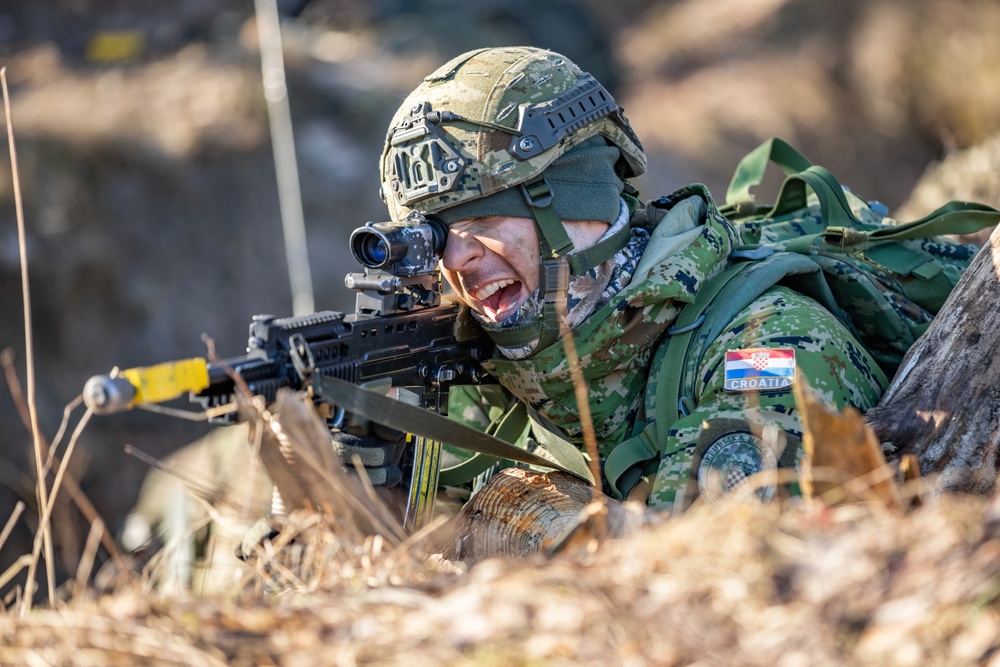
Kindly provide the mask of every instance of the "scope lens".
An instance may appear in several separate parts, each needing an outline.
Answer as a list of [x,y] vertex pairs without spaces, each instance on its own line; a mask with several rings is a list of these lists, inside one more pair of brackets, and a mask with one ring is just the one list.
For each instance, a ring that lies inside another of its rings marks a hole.
[[[389,241],[384,234],[369,227],[364,227],[355,231],[350,240],[352,252],[357,260],[363,265],[370,268],[382,268],[394,260],[391,256],[393,251]],[[403,251],[405,252],[405,245]]]
[[388,255],[388,249],[385,241],[381,238],[374,235],[368,235],[363,239],[362,252],[368,264],[379,266],[384,263]]

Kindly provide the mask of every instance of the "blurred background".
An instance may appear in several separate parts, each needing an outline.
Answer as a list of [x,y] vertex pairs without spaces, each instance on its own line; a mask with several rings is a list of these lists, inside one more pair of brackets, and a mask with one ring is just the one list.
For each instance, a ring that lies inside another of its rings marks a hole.
[[[408,91],[447,58],[480,46],[527,44],[559,50],[603,81],[624,107],[648,153],[650,172],[636,183],[647,199],[692,182],[705,182],[721,201],[738,158],[771,135],[783,136],[865,198],[881,200],[902,219],[919,217],[951,197],[1000,203],[1000,4],[989,0],[616,0],[278,0],[316,309],[353,310],[353,295],[342,282],[353,266],[345,243],[352,228],[386,216],[378,194],[377,161],[388,120]],[[53,438],[66,406],[95,372],[205,354],[204,333],[224,357],[242,354],[253,313],[292,314],[253,3],[249,0],[39,0],[0,3],[0,66],[7,70],[26,219],[39,419],[46,438]],[[160,458],[208,432],[204,425],[138,412],[94,419],[80,438],[69,470],[115,533],[120,532],[149,466],[123,452],[127,443]],[[0,572],[29,548],[36,521],[31,440],[16,396],[0,388],[0,525],[19,499],[30,507],[0,554]],[[0,348],[12,351],[12,372],[24,383],[25,361],[20,272],[11,170],[6,155],[0,162]],[[75,572],[89,527],[64,493],[57,505],[57,558],[62,575]],[[240,478],[246,468],[223,462],[219,472]]]

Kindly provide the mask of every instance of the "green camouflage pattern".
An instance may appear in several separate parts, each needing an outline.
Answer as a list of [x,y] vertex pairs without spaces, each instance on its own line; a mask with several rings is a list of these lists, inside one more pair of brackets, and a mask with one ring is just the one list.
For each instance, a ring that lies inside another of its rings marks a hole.
[[[837,303],[847,313],[849,326],[887,373],[893,374],[905,353],[926,328],[979,250],[978,246],[958,243],[946,237],[934,236],[928,238],[899,240],[890,242],[849,244],[815,239],[809,249],[810,257],[821,267]],[[735,218],[746,243],[765,244],[780,250],[809,236],[821,234],[828,228],[820,214],[820,204],[814,195],[809,195],[807,207],[773,218],[754,216]],[[874,231],[901,223],[876,211],[878,204],[871,205],[845,188],[845,197],[857,221],[852,228],[861,231]]]
[[[744,308],[709,347],[697,372],[695,410],[675,423],[665,443],[657,443],[662,455],[654,471],[650,507],[665,511],[680,511],[699,497],[699,466],[706,451],[715,443],[746,439],[764,443],[780,466],[794,466],[800,454],[801,425],[790,389],[766,392],[730,393],[723,389],[725,351],[755,347],[795,348],[797,368],[824,400],[837,407],[851,405],[863,411],[874,405],[887,385],[886,376],[861,344],[832,314],[811,299],[783,287],[773,287]],[[588,391],[602,461],[615,446],[638,432],[655,413],[656,384],[666,347],[659,342],[684,305],[693,301],[704,281],[726,268],[730,252],[743,241],[739,227],[721,215],[704,187],[695,184],[664,199],[675,202],[662,220],[650,220],[646,207],[633,219],[656,227],[633,281],[574,332]],[[486,366],[516,398],[527,403],[560,430],[560,435],[581,446],[582,436],[572,384],[561,341],[525,360],[492,359]],[[464,409],[453,402],[452,412]]]
[[[589,390],[591,412],[602,458],[616,445],[626,438],[641,406],[654,349],[667,327],[673,323],[684,304],[693,301],[701,283],[726,266],[726,258],[739,240],[735,226],[720,215],[713,205],[707,221],[686,246],[650,268],[633,276],[632,282],[575,330],[574,337]],[[577,444],[582,444],[582,433],[572,380],[562,342],[558,341],[524,360],[495,358],[483,364],[514,396],[526,403],[562,431],[561,435]],[[695,225],[678,224],[673,218],[695,215],[694,206],[680,206],[672,210],[661,224],[689,229]],[[660,252],[661,238],[654,234],[644,254],[656,256]],[[700,186],[680,192],[679,198],[706,193]]]
[[[557,53],[529,47],[503,47],[477,50],[458,56],[427,77],[406,99],[394,115],[380,161],[382,195],[393,221],[403,221],[412,209],[428,215],[463,202],[483,197],[530,180],[541,173],[559,156],[592,136],[602,135],[621,149],[627,168],[624,178],[636,176],[645,171],[646,161],[641,148],[623,127],[627,122],[620,113],[603,117],[566,135],[554,146],[533,157],[522,160],[509,152],[522,105],[542,103],[553,99],[576,84],[581,71],[574,63]],[[435,130],[466,165],[456,187],[445,192],[412,201],[402,192],[394,175],[397,148],[392,145],[393,132],[402,126],[411,111],[426,102],[434,112],[451,112],[471,122],[452,120],[435,123]],[[510,129],[510,133],[479,124],[483,122]]]
[[[794,348],[796,368],[825,402],[839,408],[849,405],[863,411],[874,406],[889,382],[875,361],[848,330],[830,313],[812,300],[784,287],[773,287],[755,300],[735,318],[724,333],[709,346],[697,374],[697,409],[675,423],[663,448],[648,505],[663,511],[682,511],[699,496],[699,485],[694,473],[709,447],[729,434],[744,432],[765,435],[761,438],[782,466],[793,466],[798,457],[802,428],[790,388],[778,391],[734,393],[723,390],[725,351],[763,347]],[[650,386],[646,394],[647,414],[653,414],[657,373],[652,373]],[[651,368],[658,368],[658,359],[654,358]]]

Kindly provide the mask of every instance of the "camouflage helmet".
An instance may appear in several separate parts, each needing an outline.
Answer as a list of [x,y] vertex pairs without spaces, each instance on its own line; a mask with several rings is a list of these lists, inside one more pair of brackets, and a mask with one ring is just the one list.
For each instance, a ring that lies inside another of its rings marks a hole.
[[380,162],[381,194],[394,221],[401,222],[413,210],[428,215],[534,180],[562,154],[593,136],[602,135],[622,152],[617,169],[624,180],[645,172],[646,160],[640,143],[617,103],[597,80],[560,54],[532,47],[503,47],[474,50],[455,58],[430,75],[407,97],[391,121]]

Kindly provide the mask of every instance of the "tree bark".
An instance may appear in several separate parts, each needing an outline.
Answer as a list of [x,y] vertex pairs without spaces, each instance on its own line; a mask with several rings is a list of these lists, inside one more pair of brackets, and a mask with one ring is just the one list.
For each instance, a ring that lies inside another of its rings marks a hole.
[[1000,439],[1000,272],[1000,231],[998,227],[977,256],[923,336],[911,348],[879,404],[867,413],[866,418],[893,459],[911,453],[918,458],[922,474],[938,476],[938,490],[984,494],[992,494],[996,485]]

